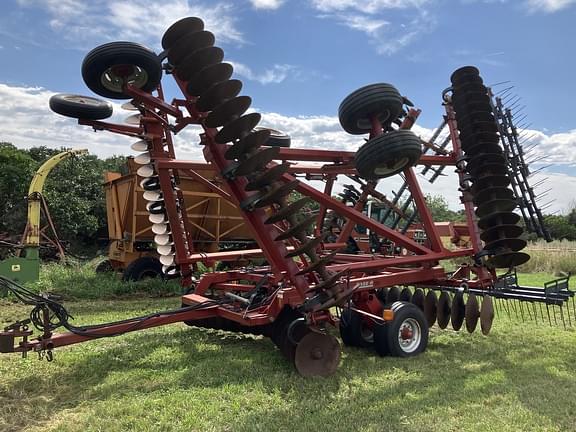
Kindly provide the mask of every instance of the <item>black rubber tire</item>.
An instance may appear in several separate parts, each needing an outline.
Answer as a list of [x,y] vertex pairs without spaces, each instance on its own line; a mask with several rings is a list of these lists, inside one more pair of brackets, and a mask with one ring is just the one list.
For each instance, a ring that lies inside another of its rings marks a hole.
[[95,273],[99,274],[106,273],[111,273],[115,270],[112,266],[111,262],[109,259],[105,259],[98,264],[95,269]]
[[270,136],[263,145],[265,146],[278,147],[282,147],[289,148],[291,144],[291,137],[283,132],[274,129],[268,128],[260,128],[256,127],[255,130],[265,129],[270,131]]
[[369,180],[388,177],[400,173],[405,169],[415,165],[418,161],[422,153],[421,139],[412,132],[408,130],[395,130],[373,138],[366,143],[355,153],[355,165],[359,175],[363,178]]
[[[411,357],[422,353],[427,347],[429,335],[429,328],[423,313],[420,309],[411,303],[401,302],[396,302],[384,308],[394,310],[394,321],[381,325],[374,326],[374,345],[376,350],[379,355],[383,356],[388,354],[395,357]],[[407,352],[400,344],[398,336],[401,326],[406,320],[410,320],[420,328],[420,338],[416,347]]]
[[369,336],[363,333],[366,329],[362,315],[357,312],[350,309],[344,309],[342,312],[339,327],[341,338],[344,344],[348,346],[365,348],[373,345],[373,336],[371,331]]
[[371,131],[372,127],[369,116],[376,113],[383,126],[390,124],[398,118],[402,112],[403,98],[395,87],[389,84],[383,83],[378,83],[365,86],[355,91],[346,97],[340,105],[338,111],[340,124],[346,132],[356,135],[368,133]]
[[65,116],[79,119],[98,120],[109,118],[113,112],[113,105],[107,101],[91,97],[71,94],[57,94],[50,97],[49,104],[51,110],[56,113]]
[[124,270],[122,278],[123,281],[139,281],[148,277],[162,277],[162,266],[159,260],[154,257],[146,256],[138,258],[130,263]]
[[129,42],[112,42],[100,46],[94,49],[87,54],[82,64],[82,76],[86,85],[95,93],[103,97],[114,99],[130,99],[132,96],[125,94],[120,87],[113,89],[108,87],[103,83],[102,78],[111,67],[124,65],[135,66],[141,69],[142,73],[140,81],[136,81],[133,85],[146,92],[151,92],[156,89],[162,78],[162,68],[160,58],[150,49],[140,44]]

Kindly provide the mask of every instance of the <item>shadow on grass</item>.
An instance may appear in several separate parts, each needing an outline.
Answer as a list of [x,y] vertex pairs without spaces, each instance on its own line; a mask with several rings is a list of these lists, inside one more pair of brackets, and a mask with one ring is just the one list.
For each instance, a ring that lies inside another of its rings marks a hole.
[[[86,344],[73,350],[56,351],[63,363],[60,370],[38,376],[34,374],[14,381],[0,395],[7,412],[16,411],[22,399],[33,398],[32,412],[18,417],[18,427],[24,430],[64,410],[70,410],[90,401],[141,397],[147,394],[181,391],[239,386],[247,392],[256,387],[263,388],[270,394],[279,394],[284,402],[281,406],[270,406],[247,410],[235,419],[233,430],[309,430],[313,428],[339,430],[344,426],[381,430],[421,430],[412,423],[415,417],[429,416],[426,421],[434,427],[435,413],[445,413],[438,417],[446,419],[446,411],[485,410],[497,409],[505,397],[516,399],[525,410],[547,420],[559,430],[572,430],[572,418],[567,414],[576,389],[574,378],[566,377],[562,370],[574,370],[575,353],[567,348],[547,357],[549,347],[539,347],[513,333],[499,335],[507,349],[502,349],[497,339],[475,335],[468,338],[449,332],[434,336],[426,354],[410,359],[380,358],[367,351],[344,348],[342,363],[336,375],[327,379],[305,379],[300,377],[268,339],[211,330],[170,327],[136,334],[110,342]],[[527,338],[536,343],[539,337]]]

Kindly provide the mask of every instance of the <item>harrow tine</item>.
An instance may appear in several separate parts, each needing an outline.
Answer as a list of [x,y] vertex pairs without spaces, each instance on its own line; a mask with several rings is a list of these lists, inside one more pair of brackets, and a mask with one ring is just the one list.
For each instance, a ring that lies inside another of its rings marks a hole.
[[522,322],[525,322],[524,315],[523,306],[522,308],[522,303],[520,300],[519,305],[519,307],[521,315]]
[[549,305],[550,304],[546,303],[546,307],[549,323],[549,324],[552,328],[552,322],[550,314]]
[[570,311],[569,304],[567,304],[567,311],[569,326],[572,327]]
[[563,305],[560,305],[560,313],[564,329],[566,330],[566,325],[564,317],[563,309]]

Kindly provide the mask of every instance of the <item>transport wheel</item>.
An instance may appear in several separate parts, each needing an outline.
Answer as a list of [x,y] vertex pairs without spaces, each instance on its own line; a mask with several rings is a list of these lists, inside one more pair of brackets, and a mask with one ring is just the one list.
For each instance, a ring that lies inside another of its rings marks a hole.
[[339,326],[341,338],[344,344],[348,346],[359,347],[370,347],[373,343],[374,337],[372,329],[367,324],[363,318],[362,315],[357,312],[350,309],[344,309],[342,312]]
[[270,136],[263,145],[266,146],[280,147],[284,147],[289,148],[291,144],[291,137],[283,132],[273,129],[267,128],[257,127],[253,130],[266,130],[270,131]]
[[378,119],[383,125],[390,124],[399,117],[402,111],[403,98],[395,87],[389,84],[383,83],[378,83],[365,86],[355,91],[345,98],[340,105],[338,110],[340,123],[343,129],[348,133],[356,135],[368,133],[372,130],[372,126],[370,117],[376,115]]
[[108,118],[113,114],[113,107],[108,101],[86,96],[70,94],[57,94],[50,97],[49,104],[51,110],[56,113],[65,116],[79,119],[96,120],[100,120]]
[[376,326],[374,330],[374,344],[377,352],[382,356],[388,354],[397,357],[412,357],[424,351],[427,347],[429,332],[429,328],[423,313],[420,309],[411,303],[401,302],[396,302],[389,307],[394,311],[394,321]]
[[150,92],[156,89],[162,78],[162,68],[160,59],[153,51],[142,45],[130,42],[112,42],[100,46],[87,53],[82,65],[82,74],[85,84],[95,93],[106,98],[117,99],[129,99],[133,97],[123,92],[125,82],[146,92]]
[[109,259],[106,259],[101,262],[97,265],[95,269],[95,273],[99,274],[102,273],[110,273],[114,271],[114,270],[111,263]]
[[372,180],[388,177],[399,173],[415,164],[419,159],[422,153],[421,140],[412,132],[408,130],[395,130],[373,138],[366,143],[355,153],[355,165],[359,175],[365,179]]
[[147,256],[138,258],[130,263],[124,270],[122,278],[123,281],[139,281],[146,278],[162,277],[162,266],[160,262],[157,258]]

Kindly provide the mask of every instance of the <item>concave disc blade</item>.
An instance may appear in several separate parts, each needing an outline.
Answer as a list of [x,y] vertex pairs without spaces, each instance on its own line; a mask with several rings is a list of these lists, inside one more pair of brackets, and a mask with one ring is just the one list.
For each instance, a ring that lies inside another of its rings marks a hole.
[[338,340],[333,336],[312,331],[304,336],[300,341],[296,347],[294,358],[294,363],[297,370],[302,377],[312,377],[319,376],[326,377],[334,374],[338,367],[341,355],[341,349]]
[[465,316],[466,328],[469,333],[473,333],[475,331],[478,321],[480,315],[479,306],[476,294],[469,294],[468,297],[465,308]]
[[436,294],[432,289],[427,294],[425,298],[424,307],[424,314],[428,323],[430,328],[436,322],[437,316],[437,312],[438,300]]
[[438,301],[437,312],[437,321],[438,325],[441,329],[445,329],[448,325],[450,321],[451,313],[451,305],[452,301],[450,296],[448,292],[442,292],[440,296]]
[[451,313],[451,318],[452,328],[456,331],[460,330],[462,326],[465,316],[465,304],[463,294],[462,292],[457,292],[453,299]]
[[480,316],[480,320],[481,330],[484,335],[488,335],[491,329],[493,323],[494,317],[494,310],[492,298],[491,296],[485,295],[482,301]]

